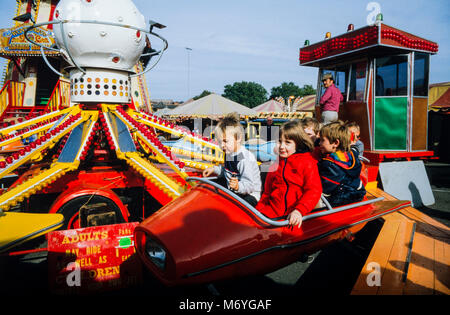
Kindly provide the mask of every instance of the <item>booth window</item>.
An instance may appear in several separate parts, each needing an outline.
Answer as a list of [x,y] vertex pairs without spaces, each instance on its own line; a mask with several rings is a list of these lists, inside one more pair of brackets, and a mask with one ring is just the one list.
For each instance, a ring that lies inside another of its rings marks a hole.
[[366,77],[366,73],[367,63],[365,62],[356,63],[352,64],[352,68],[350,77],[349,100],[364,101],[364,97]]
[[407,69],[408,61],[408,56],[402,55],[397,56],[393,56],[382,58],[376,59],[376,96],[407,96],[407,79],[408,73]]
[[428,92],[429,76],[428,78],[429,70],[429,54],[421,53],[415,53],[414,66],[414,96],[428,96]]
[[[349,69],[343,68],[339,68],[337,69],[330,70],[326,69],[321,69],[320,74],[320,79],[325,74],[329,73],[333,75],[334,81],[335,86],[338,87],[342,94],[345,95],[347,91],[346,92],[348,76],[347,74]],[[320,91],[319,93],[320,97],[324,94],[325,90],[326,90],[323,85],[321,81],[320,84]]]

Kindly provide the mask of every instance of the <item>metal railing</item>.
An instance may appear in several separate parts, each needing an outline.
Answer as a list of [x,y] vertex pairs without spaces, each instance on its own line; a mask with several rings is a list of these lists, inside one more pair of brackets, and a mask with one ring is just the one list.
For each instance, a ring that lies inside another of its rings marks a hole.
[[[289,220],[276,221],[268,218],[251,205],[246,201],[233,192],[219,184],[212,181],[213,178],[188,177],[185,181],[197,181],[205,183],[210,185],[220,190],[226,194],[239,202],[264,222],[270,225],[281,227],[289,224]],[[321,217],[332,214],[340,212],[362,206],[370,204],[384,200],[384,197],[381,197],[372,199],[334,208],[331,206],[324,196],[321,197],[327,207],[328,210],[310,214],[303,217],[302,222],[315,218]]]
[[70,82],[60,79],[55,86],[55,87],[52,93],[46,106],[46,109],[52,111],[59,110],[63,108],[61,107],[69,107],[70,105]]
[[9,106],[14,107],[22,107],[24,98],[25,88],[25,83],[8,80],[0,91],[0,118],[2,117],[6,110]]

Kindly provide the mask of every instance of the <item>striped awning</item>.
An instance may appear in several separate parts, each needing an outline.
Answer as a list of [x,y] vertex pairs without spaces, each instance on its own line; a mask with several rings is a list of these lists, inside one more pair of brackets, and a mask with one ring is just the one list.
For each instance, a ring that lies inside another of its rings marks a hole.
[[446,110],[450,109],[450,82],[445,82],[443,83],[433,84],[429,86],[429,97],[428,101],[429,103],[428,109],[433,111]]
[[253,108],[253,110],[257,111],[258,112],[284,112],[284,106],[283,104],[272,99],[268,101]]
[[316,100],[316,95],[307,95],[309,96],[305,96],[294,102],[294,107],[296,111],[313,111],[315,106]]

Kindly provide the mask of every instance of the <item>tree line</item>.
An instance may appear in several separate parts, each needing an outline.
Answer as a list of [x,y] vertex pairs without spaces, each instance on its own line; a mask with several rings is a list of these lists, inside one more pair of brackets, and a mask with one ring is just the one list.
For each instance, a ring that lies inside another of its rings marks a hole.
[[[310,85],[305,85],[301,88],[292,82],[284,82],[279,86],[273,87],[270,92],[270,96],[266,89],[261,85],[255,82],[249,82],[243,81],[241,82],[236,82],[232,84],[225,85],[222,96],[241,104],[251,108],[255,107],[265,102],[270,99],[281,97],[285,99],[291,96],[298,97],[302,97],[307,95],[316,94],[316,90]],[[201,93],[193,98],[195,100],[211,94],[212,92],[205,90]]]

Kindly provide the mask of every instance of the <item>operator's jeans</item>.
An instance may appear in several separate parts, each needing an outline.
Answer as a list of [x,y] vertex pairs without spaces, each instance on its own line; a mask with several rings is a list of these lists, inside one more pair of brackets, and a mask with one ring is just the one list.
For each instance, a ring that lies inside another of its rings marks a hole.
[[322,114],[322,122],[324,125],[338,120],[338,113],[335,111],[323,111]]

